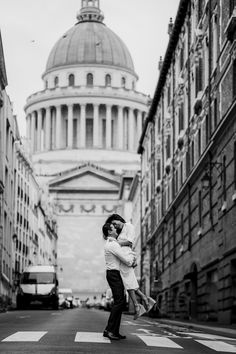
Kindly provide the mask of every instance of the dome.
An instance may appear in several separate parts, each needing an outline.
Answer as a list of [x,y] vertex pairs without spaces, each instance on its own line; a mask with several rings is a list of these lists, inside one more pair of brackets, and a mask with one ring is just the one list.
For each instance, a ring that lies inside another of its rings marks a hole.
[[[46,71],[47,72],[60,67],[75,65],[104,65],[118,67],[130,71],[134,74],[134,65],[129,51],[123,41],[111,30],[102,22],[103,18],[99,9],[95,7],[88,7],[86,8],[82,8],[80,13],[77,17],[79,21],[76,25],[67,31],[57,42],[52,49],[47,62]],[[90,14],[92,10],[92,15]]]

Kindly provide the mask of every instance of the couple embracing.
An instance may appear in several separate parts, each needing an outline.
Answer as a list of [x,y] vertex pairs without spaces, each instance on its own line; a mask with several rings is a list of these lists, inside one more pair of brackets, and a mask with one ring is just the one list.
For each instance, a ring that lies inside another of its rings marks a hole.
[[[151,310],[156,301],[141,292],[134,272],[134,268],[136,265],[136,259],[135,254],[132,250],[135,237],[134,228],[131,223],[126,223],[124,219],[118,214],[112,214],[106,221],[102,228],[103,236],[106,241],[104,249],[105,253],[106,274],[106,278],[112,292],[114,301],[108,321],[107,325],[104,331],[103,335],[113,340],[125,339],[126,337],[120,334],[119,331],[122,313],[125,303],[125,289],[126,289],[134,305],[135,310],[134,319],[136,319],[145,313]],[[137,300],[136,293],[143,300],[143,306]]]

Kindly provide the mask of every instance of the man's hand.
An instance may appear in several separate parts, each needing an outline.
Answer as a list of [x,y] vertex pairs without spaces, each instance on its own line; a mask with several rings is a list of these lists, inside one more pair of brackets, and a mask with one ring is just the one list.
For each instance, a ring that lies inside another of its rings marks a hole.
[[132,264],[131,267],[135,268],[137,265],[137,261],[135,256]]

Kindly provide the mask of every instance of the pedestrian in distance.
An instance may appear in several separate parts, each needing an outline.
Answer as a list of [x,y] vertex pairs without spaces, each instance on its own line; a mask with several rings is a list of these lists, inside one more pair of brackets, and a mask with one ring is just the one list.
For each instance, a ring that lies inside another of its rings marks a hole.
[[114,301],[106,327],[102,335],[112,340],[116,340],[125,339],[126,337],[120,334],[120,326],[122,314],[125,304],[125,291],[124,287],[120,273],[120,262],[125,263],[129,267],[133,267],[136,261],[134,253],[127,254],[118,243],[116,239],[118,235],[114,226],[110,224],[105,224],[102,229],[103,233],[103,236],[106,241],[104,248],[105,261],[106,267],[106,278],[109,285],[111,289]]
[[[123,283],[134,305],[135,311],[134,318],[135,320],[139,317],[145,313],[150,311],[156,303],[156,301],[150,297],[146,296],[139,288],[139,285],[133,267],[129,267],[124,263],[120,263],[120,272]],[[115,228],[118,234],[117,241],[127,255],[131,253],[132,255],[132,248],[134,243],[135,237],[135,233],[134,226],[130,223],[126,223],[124,219],[120,215],[116,214],[112,214],[106,221],[107,224],[111,223]],[[142,299],[144,306],[139,303],[136,296],[137,295]]]

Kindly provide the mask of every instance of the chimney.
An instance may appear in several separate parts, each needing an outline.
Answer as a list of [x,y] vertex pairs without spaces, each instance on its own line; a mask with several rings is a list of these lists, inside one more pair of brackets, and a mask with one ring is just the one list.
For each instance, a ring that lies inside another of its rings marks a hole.
[[169,37],[171,35],[173,28],[173,21],[171,16],[168,26],[168,31]]
[[160,61],[159,59],[158,68],[160,72],[163,64],[163,60],[161,55],[160,57]]

